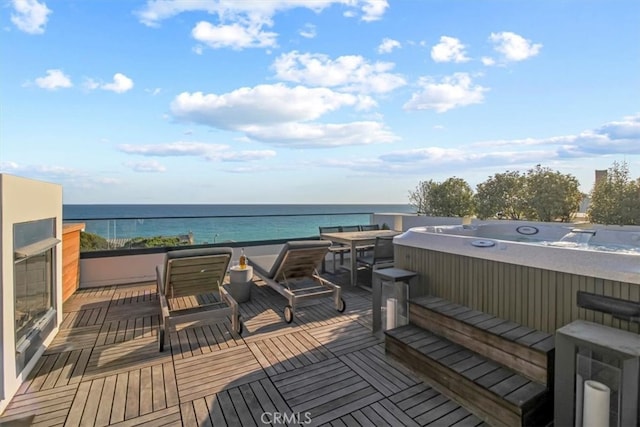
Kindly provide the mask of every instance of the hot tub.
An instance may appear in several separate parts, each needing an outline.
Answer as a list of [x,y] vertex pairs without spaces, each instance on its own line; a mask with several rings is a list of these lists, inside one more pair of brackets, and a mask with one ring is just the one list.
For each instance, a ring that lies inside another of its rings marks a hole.
[[420,276],[420,292],[432,294],[535,328],[551,332],[569,322],[581,318],[638,332],[638,326],[606,315],[590,313],[576,306],[576,292],[580,290],[640,302],[640,227],[608,227],[578,228],[572,225],[513,221],[501,221],[467,225],[414,227],[394,239],[396,247],[396,267],[418,272]]

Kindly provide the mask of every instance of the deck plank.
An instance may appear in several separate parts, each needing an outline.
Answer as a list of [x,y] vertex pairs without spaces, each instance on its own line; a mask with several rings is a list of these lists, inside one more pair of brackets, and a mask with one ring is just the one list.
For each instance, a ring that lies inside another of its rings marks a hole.
[[[116,427],[132,427],[136,426],[155,427],[183,426],[180,410],[178,406],[176,406],[165,409],[155,412],[123,422],[111,424]],[[186,423],[183,425],[191,425]]]
[[387,397],[417,384],[417,380],[409,376],[407,370],[401,370],[391,363],[391,359],[387,359],[382,348],[377,346],[347,354],[340,359]]
[[20,395],[14,397],[0,417],[0,424],[23,420],[30,425],[35,424],[58,424],[58,420],[62,417],[62,425],[68,414],[75,395],[78,388],[78,384],[73,384]]
[[303,330],[292,334],[280,335],[269,338],[262,341],[252,342],[248,345],[254,355],[262,367],[270,375],[285,372],[325,360],[334,356],[311,336]]
[[[329,359],[325,362],[307,366],[271,377],[275,386],[290,406],[292,411],[298,413],[309,413],[314,423],[320,424],[334,420],[379,400],[383,397],[378,391],[338,359]],[[333,373],[341,369],[344,371],[341,375],[327,375],[327,373]]]
[[89,359],[84,376],[85,379],[90,379],[115,373],[128,371],[148,365],[167,362],[171,360],[171,355],[167,352],[158,352],[157,341],[154,337],[149,337],[94,348]]
[[[170,334],[171,345],[158,352],[159,303],[154,282],[79,290],[65,302],[60,331],[0,417],[0,423],[10,421],[42,426],[77,425],[106,426],[227,426],[262,425],[263,414],[297,414],[303,422],[307,413],[314,425],[340,426],[415,425],[481,425],[482,421],[437,392],[396,362],[386,357],[382,341],[371,334],[371,293],[360,289],[342,288],[347,309],[343,314],[337,313],[330,298],[314,300],[299,307],[293,324],[285,323],[281,312],[286,300],[261,281],[255,279],[250,300],[239,305],[245,329],[242,337],[232,332],[229,322],[179,330]],[[446,360],[516,400],[529,390],[510,378],[504,378],[499,370],[483,370],[472,356],[454,348],[427,347],[433,342],[416,334],[414,345],[429,348],[435,356]],[[335,274],[329,277],[337,283],[348,280],[346,275]],[[520,333],[508,329],[508,325],[495,325],[497,331]],[[194,301],[185,300],[175,302],[189,305]],[[449,313],[459,314],[454,306]]]
[[308,331],[308,333],[335,355],[340,356],[345,354],[381,343],[382,341],[371,334],[371,330],[355,322],[342,322],[321,327]]
[[44,354],[51,354],[87,348],[91,348],[95,346],[98,332],[102,326],[98,324],[97,325],[82,327],[78,327],[71,329],[61,329],[60,331],[46,350]]
[[[265,373],[247,345],[235,347],[175,361],[176,379],[180,401],[182,402],[213,394],[225,389],[244,384],[266,377]],[[208,375],[203,375],[204,371]]]

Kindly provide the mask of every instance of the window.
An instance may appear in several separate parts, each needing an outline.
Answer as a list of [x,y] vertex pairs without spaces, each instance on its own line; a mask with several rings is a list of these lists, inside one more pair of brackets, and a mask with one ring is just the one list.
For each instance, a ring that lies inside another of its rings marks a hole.
[[16,263],[14,271],[15,283],[15,315],[16,343],[29,334],[39,320],[43,318],[47,311],[53,307],[52,290],[53,268],[52,261],[54,249],[50,248],[46,252],[27,258]]
[[43,326],[38,324],[47,317],[47,313],[53,310],[54,292],[54,272],[54,248],[60,241],[55,238],[55,218],[33,221],[14,224],[14,302],[16,347],[20,347],[21,343],[28,341],[32,331],[37,331]]

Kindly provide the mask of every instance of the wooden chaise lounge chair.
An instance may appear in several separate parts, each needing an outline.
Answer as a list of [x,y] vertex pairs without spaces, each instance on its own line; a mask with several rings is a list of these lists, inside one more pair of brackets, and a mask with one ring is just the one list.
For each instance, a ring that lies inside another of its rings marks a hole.
[[222,286],[232,254],[232,248],[200,248],[174,250],[167,252],[163,265],[157,265],[157,285],[162,317],[159,327],[158,340],[159,350],[163,351],[164,347],[168,342],[170,332],[175,329],[176,325],[189,323],[189,327],[200,326],[215,323],[221,323],[230,317],[233,330],[240,334],[242,330],[237,302],[229,295],[226,289]]
[[271,287],[288,300],[288,304],[284,308],[284,318],[287,323],[292,323],[298,302],[307,299],[332,296],[335,308],[339,312],[344,312],[346,305],[341,296],[341,287],[321,277],[318,273],[317,268],[325,257],[332,242],[325,240],[310,240],[308,241],[293,241],[285,243],[279,254],[256,256],[249,258],[249,262],[254,268],[254,273],[260,277]]

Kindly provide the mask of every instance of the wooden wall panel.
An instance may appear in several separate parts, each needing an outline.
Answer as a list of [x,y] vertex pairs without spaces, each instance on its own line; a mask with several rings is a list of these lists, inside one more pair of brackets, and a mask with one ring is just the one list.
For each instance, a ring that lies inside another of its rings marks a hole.
[[62,252],[62,278],[63,282],[62,287],[62,298],[64,303],[78,288],[80,279],[79,261],[80,259],[80,232],[84,228],[84,224],[65,224],[63,227]]
[[576,307],[576,295],[578,290],[640,302],[640,285],[505,263],[424,249],[396,245],[396,267],[418,272],[419,276],[413,295],[431,294],[549,333],[577,319],[587,320],[640,334],[640,325],[615,318],[609,315]]

